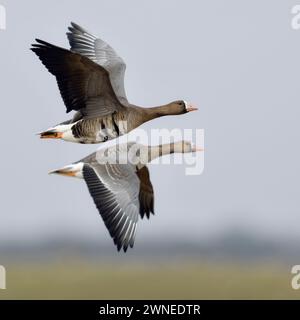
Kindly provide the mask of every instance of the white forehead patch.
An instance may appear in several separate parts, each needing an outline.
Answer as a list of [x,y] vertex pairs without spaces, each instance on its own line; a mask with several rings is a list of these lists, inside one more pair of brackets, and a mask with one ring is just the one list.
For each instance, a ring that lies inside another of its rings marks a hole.
[[187,101],[183,100],[183,101],[185,105],[185,109],[187,109],[187,105],[188,107]]

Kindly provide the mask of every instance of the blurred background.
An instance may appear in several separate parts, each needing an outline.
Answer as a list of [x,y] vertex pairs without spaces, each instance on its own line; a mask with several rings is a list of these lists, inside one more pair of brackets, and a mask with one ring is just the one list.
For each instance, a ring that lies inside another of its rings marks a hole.
[[[164,298],[223,299],[300,298],[300,292],[291,288],[291,266],[300,263],[299,240],[300,215],[299,179],[300,175],[299,118],[300,31],[291,27],[291,11],[297,0],[201,1],[116,0],[110,1],[32,1],[0,0],[6,9],[7,29],[0,31],[1,154],[0,249],[0,264],[7,268],[7,290],[0,290],[0,299],[157,299]],[[74,21],[109,43],[127,63],[125,83],[128,100],[138,105],[154,106],[178,99],[190,100],[200,108],[198,112],[182,116],[158,119],[142,127],[149,128],[205,128],[205,168],[200,176],[185,176],[185,165],[150,165],[151,178],[155,189],[156,215],[139,223],[135,246],[125,254],[117,252],[93,203],[83,181],[46,175],[48,171],[76,161],[95,150],[95,146],[73,144],[60,141],[41,141],[34,134],[68,118],[54,79],[29,49],[35,38],[40,38],[63,47],[68,47],[66,32],[70,21]]]

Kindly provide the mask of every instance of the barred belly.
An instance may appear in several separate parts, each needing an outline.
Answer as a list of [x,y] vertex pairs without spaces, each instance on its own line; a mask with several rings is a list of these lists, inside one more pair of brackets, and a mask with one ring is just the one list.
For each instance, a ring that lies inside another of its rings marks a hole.
[[112,114],[105,117],[89,119],[82,119],[75,123],[72,127],[72,133],[77,140],[82,143],[99,143],[104,142],[110,140],[127,133],[127,127],[117,114]]

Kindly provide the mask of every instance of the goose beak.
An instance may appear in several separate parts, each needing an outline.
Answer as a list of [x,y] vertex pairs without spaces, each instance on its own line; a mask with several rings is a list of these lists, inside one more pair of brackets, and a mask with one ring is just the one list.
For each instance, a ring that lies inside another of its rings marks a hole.
[[196,111],[199,109],[197,107],[190,103],[187,103],[186,106],[186,111],[189,112]]
[[191,152],[200,152],[204,151],[204,149],[195,145],[192,143],[192,147]]

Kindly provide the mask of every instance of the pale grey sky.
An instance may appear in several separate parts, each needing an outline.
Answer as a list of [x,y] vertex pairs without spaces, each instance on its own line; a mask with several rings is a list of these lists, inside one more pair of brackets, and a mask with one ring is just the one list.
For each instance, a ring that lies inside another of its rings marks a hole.
[[299,126],[300,112],[300,32],[291,28],[291,8],[297,1],[279,0],[157,1],[134,0],[126,1],[32,1],[0,0],[7,10],[7,31],[0,30],[0,55],[1,119],[1,168],[0,241],[40,239],[65,235],[83,237],[111,243],[108,234],[83,181],[46,175],[48,171],[77,160],[95,150],[95,146],[83,146],[60,141],[41,141],[33,134],[68,118],[54,79],[46,70],[29,48],[36,37],[64,47],[69,47],[65,33],[71,20],[76,22],[102,38],[115,48],[127,63],[125,86],[129,100],[135,104],[152,106],[178,99],[190,100],[199,106],[199,112],[182,116],[163,118],[147,124],[144,128],[205,128],[205,168],[202,176],[184,176],[184,166],[150,166],[151,176],[155,191],[156,216],[139,224],[137,241],[154,238],[183,240],[192,239],[199,240],[205,236],[217,235],[228,228],[238,228],[280,238],[294,238],[299,236],[300,214],[299,180],[300,176]]

